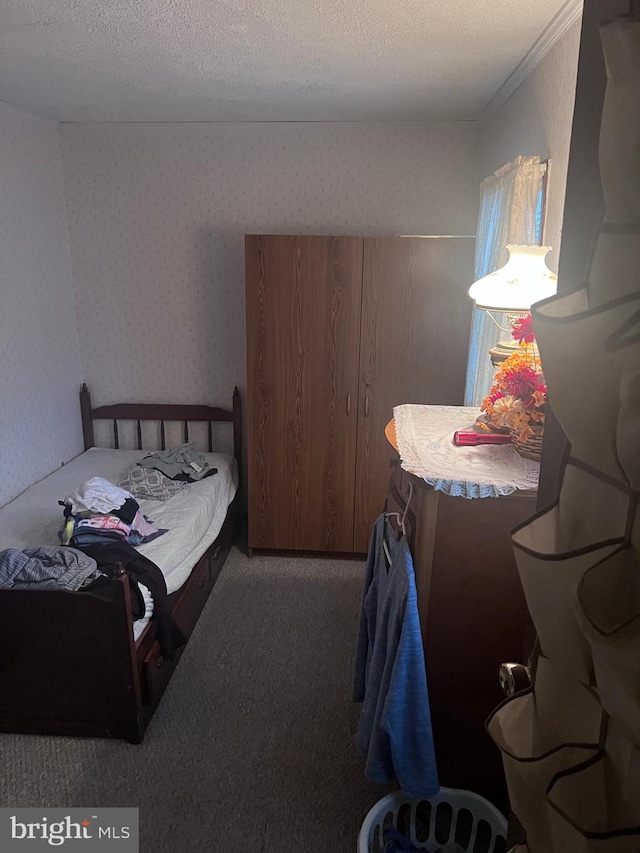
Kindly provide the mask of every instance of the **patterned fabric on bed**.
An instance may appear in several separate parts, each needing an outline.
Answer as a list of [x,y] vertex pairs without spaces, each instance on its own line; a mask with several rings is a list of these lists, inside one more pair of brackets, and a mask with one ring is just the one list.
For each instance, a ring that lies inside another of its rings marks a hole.
[[61,546],[41,546],[20,551],[12,548],[0,551],[0,587],[17,589],[24,588],[52,588],[76,591],[89,582],[102,576],[102,572],[98,570],[96,561],[87,555],[73,548]]
[[125,489],[138,499],[142,499],[163,501],[171,497],[188,485],[187,481],[176,481],[169,478],[157,469],[137,466],[131,470],[126,478],[119,484],[121,488]]

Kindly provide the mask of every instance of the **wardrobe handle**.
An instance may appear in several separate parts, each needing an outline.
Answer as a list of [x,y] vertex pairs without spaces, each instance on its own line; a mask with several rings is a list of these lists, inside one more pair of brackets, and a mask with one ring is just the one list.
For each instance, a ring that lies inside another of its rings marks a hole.
[[351,408],[351,394],[347,394],[346,407],[346,414],[350,416]]

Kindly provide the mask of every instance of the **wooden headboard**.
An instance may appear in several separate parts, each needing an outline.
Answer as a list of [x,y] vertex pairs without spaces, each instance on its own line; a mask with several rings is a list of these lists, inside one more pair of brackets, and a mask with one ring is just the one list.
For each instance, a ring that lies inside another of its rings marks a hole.
[[234,455],[240,471],[242,463],[242,423],[240,394],[236,385],[233,392],[232,409],[199,405],[125,403],[109,405],[92,408],[90,392],[84,382],[80,392],[80,403],[85,450],[95,445],[93,420],[111,420],[113,424],[114,447],[119,450],[118,420],[137,421],[137,448],[142,451],[142,421],[155,421],[160,423],[161,449],[166,449],[165,440],[165,422],[183,422],[183,439],[186,443],[189,439],[189,422],[208,422],[208,451],[213,452],[212,423],[228,422],[233,423]]

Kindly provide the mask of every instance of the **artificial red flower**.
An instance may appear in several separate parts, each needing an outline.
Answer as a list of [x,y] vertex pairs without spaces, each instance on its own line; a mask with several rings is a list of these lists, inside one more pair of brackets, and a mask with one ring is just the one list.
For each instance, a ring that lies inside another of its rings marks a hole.
[[514,339],[520,343],[531,343],[536,339],[533,331],[532,318],[531,314],[527,314],[527,315],[517,320],[513,325],[511,334]]
[[546,388],[539,359],[532,354],[527,354],[522,351],[517,351],[503,361],[494,378],[494,383],[488,395],[484,399],[481,408],[488,416],[489,421],[496,427],[512,427],[522,441],[532,432],[531,423],[543,424],[545,419]]

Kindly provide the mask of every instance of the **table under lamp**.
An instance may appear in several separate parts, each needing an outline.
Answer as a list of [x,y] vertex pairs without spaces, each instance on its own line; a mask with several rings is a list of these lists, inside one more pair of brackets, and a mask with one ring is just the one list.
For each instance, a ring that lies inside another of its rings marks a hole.
[[[548,268],[544,260],[551,247],[535,245],[506,245],[510,257],[505,265],[474,282],[469,290],[469,294],[475,302],[477,308],[487,311],[494,322],[502,331],[507,332],[512,330],[503,328],[490,312],[505,313],[511,327],[522,317],[529,313],[532,304],[555,294],[557,290],[557,275]],[[513,339],[506,341],[501,341],[489,351],[492,363],[496,367],[504,360],[519,349],[519,343]]]

